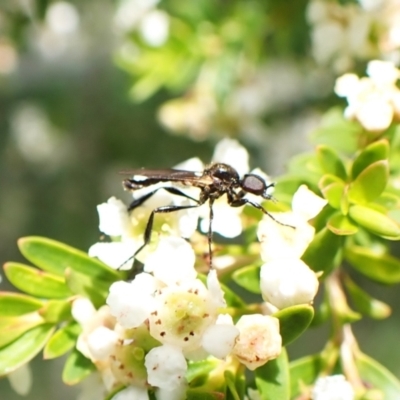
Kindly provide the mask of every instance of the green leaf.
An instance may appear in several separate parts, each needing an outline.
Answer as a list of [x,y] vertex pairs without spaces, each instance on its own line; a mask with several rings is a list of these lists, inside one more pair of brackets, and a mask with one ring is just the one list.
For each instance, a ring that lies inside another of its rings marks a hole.
[[345,184],[342,182],[336,182],[328,185],[322,188],[321,191],[324,197],[332,207],[336,209],[340,209],[341,208],[342,200],[344,194],[345,188]]
[[208,374],[214,370],[220,365],[220,361],[216,359],[207,359],[199,361],[193,361],[189,362],[188,367],[186,374],[186,378],[191,387],[195,386],[199,386],[207,382],[207,378]]
[[389,142],[385,139],[383,139],[378,141],[374,142],[366,147],[357,157],[354,161],[352,167],[351,171],[351,175],[353,180],[357,178],[359,174],[363,171],[369,166],[374,163],[381,160],[387,160],[389,156]]
[[347,290],[353,302],[356,309],[363,314],[375,319],[383,319],[388,317],[391,313],[391,308],[386,304],[380,301],[373,298],[356,284],[348,275],[344,275],[344,283]]
[[339,235],[335,235],[332,231],[327,228],[324,228],[315,235],[313,240],[308,247],[305,253],[303,254],[302,259],[306,264],[316,272],[323,271],[326,275],[341,263],[342,255],[343,237]]
[[387,216],[369,207],[359,205],[355,205],[350,207],[349,211],[349,215],[351,219],[371,232],[380,236],[382,236],[388,239],[396,240],[400,238],[400,226],[393,220]]
[[339,213],[337,213],[330,217],[327,223],[327,228],[331,231],[336,235],[351,235],[355,234],[358,230],[358,227],[354,224],[352,222],[349,218]]
[[186,399],[189,400],[224,400],[225,398],[225,394],[221,392],[201,389],[188,389],[186,393]]
[[359,204],[366,204],[378,198],[384,190],[387,184],[389,177],[389,166],[387,160],[382,160],[374,163],[365,168],[350,185],[348,192],[349,200],[354,203]]
[[105,301],[108,295],[109,283],[107,282],[101,282],[92,279],[88,276],[75,271],[71,269],[66,269],[65,274],[66,283],[68,287],[72,293],[81,295],[90,299],[90,300],[94,305],[97,308],[105,304]]
[[400,382],[393,374],[375,360],[362,353],[358,353],[356,359],[356,364],[361,377],[366,384],[370,387],[380,389],[383,394],[383,399],[388,400],[398,400],[400,391]]
[[0,348],[12,342],[19,337],[25,332],[29,330],[38,325],[43,324],[43,319],[35,312],[34,312],[20,316],[6,317],[2,317],[0,320]]
[[296,339],[307,329],[311,322],[314,316],[314,311],[312,306],[306,305],[298,305],[290,307],[280,310],[272,315],[279,319],[280,325],[280,333],[282,337],[283,346],[285,346],[292,342]]
[[0,317],[13,316],[17,316],[25,314],[39,310],[43,305],[44,303],[40,300],[33,297],[22,294],[10,292],[0,292]]
[[290,160],[288,167],[289,172],[295,177],[308,185],[311,190],[313,186],[315,187],[322,174],[321,168],[315,155],[311,153],[306,154],[301,154],[294,157]]
[[62,378],[63,382],[68,385],[74,385],[80,382],[94,371],[96,370],[95,365],[90,360],[85,357],[76,349],[74,349],[67,359],[63,369]]
[[42,309],[38,313],[48,322],[57,323],[72,318],[71,313],[71,302],[67,300],[51,300],[46,302]]
[[323,171],[328,174],[331,174],[345,181],[347,180],[347,176],[346,169],[343,162],[335,150],[325,145],[321,145],[317,147],[317,155],[318,159]]
[[232,274],[232,278],[235,283],[249,291],[253,293],[259,294],[261,293],[260,286],[260,266],[248,266],[250,267],[245,267],[237,270]]
[[256,385],[260,393],[261,399],[290,400],[290,390],[289,367],[286,350],[282,347],[282,352],[278,358],[270,361],[255,370],[255,375]]
[[56,274],[60,276],[64,276],[64,272],[67,267],[93,278],[105,281],[112,282],[120,279],[120,274],[97,259],[89,257],[86,253],[57,241],[41,237],[27,237],[19,239],[18,244],[21,253],[31,262],[43,270]]
[[52,359],[63,355],[70,350],[76,345],[77,338],[81,331],[81,328],[79,324],[75,322],[70,322],[69,324],[57,330],[49,340],[46,345],[44,349],[44,359]]
[[236,387],[236,383],[235,376],[230,370],[225,370],[224,373],[225,382],[227,386],[227,398],[235,400],[240,400],[241,398]]
[[9,262],[4,265],[4,271],[9,281],[17,288],[27,293],[40,298],[66,298],[71,296],[71,293],[65,284],[64,279],[50,273],[47,273],[37,269],[19,263]]
[[358,271],[369,278],[377,282],[385,284],[394,284],[400,282],[400,260],[392,256],[385,254],[378,254],[371,250],[360,246],[350,246],[345,249],[345,259]]
[[301,389],[305,386],[309,386],[316,381],[319,374],[322,369],[323,364],[321,358],[319,354],[315,355],[312,355],[301,358],[290,363],[290,372],[291,394],[291,399],[297,398],[301,393]]
[[16,340],[7,346],[0,349],[0,376],[6,375],[28,362],[37,354],[38,354],[50,337],[54,330],[54,324],[42,324],[26,332]]

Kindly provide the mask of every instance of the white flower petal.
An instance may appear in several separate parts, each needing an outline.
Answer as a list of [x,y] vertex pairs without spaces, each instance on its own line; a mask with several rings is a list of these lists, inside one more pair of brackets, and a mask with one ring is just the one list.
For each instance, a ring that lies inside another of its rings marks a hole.
[[220,141],[216,146],[214,152],[212,160],[214,162],[224,163],[229,165],[236,169],[240,176],[241,176],[249,172],[249,156],[247,151],[238,141],[233,139],[225,138]]
[[129,386],[119,392],[112,397],[112,400],[149,400],[149,398],[147,388],[138,387],[134,386]]
[[98,360],[102,360],[107,358],[111,355],[118,340],[118,334],[114,331],[103,326],[100,326],[89,334],[87,339],[88,343],[88,347],[91,354],[94,359]]
[[140,326],[149,316],[151,312],[155,310],[154,298],[148,287],[137,283],[142,281],[140,278],[135,282],[140,273],[131,284],[129,283],[121,281],[115,282],[111,285],[106,302],[110,307],[111,314],[116,317],[117,320],[120,325],[127,329]]
[[[284,213],[271,213],[279,223],[275,221],[269,216],[265,216],[259,223],[257,233],[258,238],[261,243],[261,258],[265,261],[269,261],[277,258],[288,257],[300,258],[313,239],[315,230],[304,218],[294,213],[288,212]],[[289,225],[286,226],[281,224]]]
[[359,88],[359,79],[357,75],[352,73],[347,73],[338,78],[337,79],[336,81],[334,90],[336,94],[340,97],[347,97],[354,94],[358,92]]
[[209,273],[207,277],[207,286],[211,297],[216,307],[226,307],[226,302],[224,298],[224,293],[221,287],[220,283],[218,279],[217,272],[215,269],[209,271]]
[[182,382],[185,382],[185,376],[187,368],[187,364],[181,350],[177,347],[166,344],[152,349],[145,357],[145,364],[148,375],[148,381],[151,385],[168,390],[173,390],[181,386]]
[[188,242],[181,238],[171,236],[166,238],[161,239],[156,250],[147,257],[144,268],[144,271],[153,273],[156,278],[168,285],[186,280],[196,279],[197,273],[194,267],[195,261],[195,254],[193,249]]
[[395,67],[394,62],[377,60],[373,60],[368,63],[367,69],[367,73],[376,84],[381,85],[393,85],[398,80],[400,76],[400,71]]
[[376,97],[364,102],[358,109],[356,113],[357,118],[362,126],[367,130],[373,132],[379,132],[387,129],[390,125],[393,119],[394,113],[393,106],[387,100],[383,98]]
[[266,263],[261,268],[260,279],[261,277],[260,286],[263,299],[280,309],[301,304],[310,304],[313,300],[318,290],[319,283],[315,273],[301,260],[296,258],[283,258],[281,259],[275,259]]
[[73,301],[72,306],[71,313],[74,319],[82,326],[95,315],[96,311],[95,307],[93,305],[89,299],[81,297],[79,297]]
[[132,268],[133,262],[132,257],[135,251],[142,245],[141,241],[128,240],[123,242],[100,242],[95,244],[90,247],[88,253],[90,257],[96,257],[103,262],[111,267],[115,269],[128,270]]
[[294,213],[299,214],[303,216],[305,220],[309,220],[315,217],[322,209],[327,203],[327,201],[320,197],[310,190],[308,188],[306,185],[301,185],[294,195],[292,201],[292,209]]
[[145,15],[140,24],[139,30],[141,35],[146,43],[154,47],[158,47],[164,44],[168,38],[169,32],[169,16],[166,12],[159,10],[153,10]]
[[234,326],[232,322],[230,323],[219,323],[215,325],[210,326],[205,332],[202,338],[202,347],[210,354],[219,359],[223,359],[229,355],[234,347],[235,341],[239,334],[238,328]]
[[99,230],[104,233],[111,236],[121,236],[129,229],[130,223],[129,215],[127,210],[127,206],[123,202],[119,200],[112,196],[108,201],[97,206],[99,217]]

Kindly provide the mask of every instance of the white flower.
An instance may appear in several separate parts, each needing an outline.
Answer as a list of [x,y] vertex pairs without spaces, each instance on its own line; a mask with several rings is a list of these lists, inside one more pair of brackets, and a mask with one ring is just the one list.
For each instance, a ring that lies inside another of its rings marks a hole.
[[168,390],[174,390],[186,383],[185,376],[187,369],[187,363],[181,349],[171,345],[165,344],[161,346],[153,348],[145,357],[145,364],[148,376],[148,382],[153,386]]
[[233,353],[248,369],[253,370],[263,365],[270,360],[278,357],[282,348],[282,339],[279,332],[279,320],[274,317],[256,314],[242,316],[236,325],[240,333],[233,350]]
[[347,98],[348,106],[345,111],[346,118],[353,119],[357,119],[364,128],[372,132],[380,132],[388,128],[392,122],[394,116],[399,114],[399,104],[398,100],[400,92],[396,85],[396,81],[400,78],[400,72],[391,62],[376,60],[368,62],[367,72],[370,78],[364,77],[360,79],[353,74],[346,74],[337,79],[335,90],[338,95]]
[[161,239],[156,250],[147,257],[144,267],[144,271],[151,273],[159,280],[168,285],[187,280],[196,279],[197,273],[194,267],[195,261],[195,254],[192,248],[188,242],[181,238],[175,237],[166,237],[168,238]]
[[261,267],[260,279],[261,277],[260,286],[263,299],[280,309],[300,304],[310,304],[313,300],[318,290],[319,283],[315,273],[301,260],[297,258],[278,258],[268,262]]
[[312,400],[355,400],[355,394],[353,388],[343,375],[332,375],[334,376],[319,377],[312,391]]
[[87,338],[88,346],[91,355],[93,359],[99,360],[103,360],[109,357],[113,352],[119,338],[118,334],[114,331],[104,326],[99,326],[90,333],[89,333]]
[[156,288],[154,279],[150,274],[142,273],[137,275],[133,281],[129,283],[122,281],[114,282],[109,289],[109,294],[106,301],[110,308],[111,314],[116,317],[117,320],[120,325],[127,329],[140,326],[149,316],[155,309],[154,294]]
[[32,384],[32,374],[30,366],[28,363],[22,365],[18,368],[6,375],[9,381],[11,386],[15,392],[21,396],[26,396],[29,392],[31,388]]
[[155,311],[151,313],[149,318],[150,332],[153,337],[164,344],[170,344],[181,348],[188,352],[195,350],[201,345],[202,336],[207,328],[211,325],[215,323],[218,313],[218,308],[216,305],[216,301],[205,286],[199,279],[185,281],[177,285],[171,285],[158,290],[155,298],[156,304]]
[[99,230],[105,234],[111,236],[120,236],[124,234],[129,229],[130,225],[130,218],[127,209],[126,205],[121,201],[115,198],[116,197],[111,197],[108,201],[97,206],[99,217]]
[[154,47],[158,47],[164,44],[168,38],[169,32],[169,17],[167,13],[163,11],[158,10],[154,10],[145,15],[140,24],[139,30],[141,35],[146,43]]
[[317,215],[326,204],[328,202],[316,195],[303,184],[293,196],[292,203],[293,212],[277,213],[271,213],[275,220],[267,215],[260,221],[258,228],[257,234],[261,244],[261,256],[263,260],[267,262],[274,259],[282,257],[296,257],[300,258],[313,239],[315,230],[307,221]]

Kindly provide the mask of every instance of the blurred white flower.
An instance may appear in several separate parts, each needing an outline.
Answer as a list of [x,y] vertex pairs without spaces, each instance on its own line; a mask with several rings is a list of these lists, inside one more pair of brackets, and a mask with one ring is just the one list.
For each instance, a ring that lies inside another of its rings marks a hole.
[[80,21],[79,14],[76,8],[72,3],[64,1],[58,1],[49,5],[46,11],[45,20],[50,29],[56,34],[65,35],[73,33],[78,30]]
[[313,387],[311,396],[312,400],[355,400],[355,394],[354,390],[351,385],[346,379],[343,375],[334,375],[332,376],[320,377],[316,382],[314,387]]
[[260,286],[263,299],[279,309],[301,304],[311,304],[318,290],[319,284],[316,274],[301,260],[297,258],[285,258],[281,257],[267,262],[261,267],[260,280]]
[[400,71],[395,67],[393,63],[375,60],[368,63],[367,72],[370,78],[364,77],[360,79],[353,74],[346,74],[336,80],[335,91],[338,96],[346,97],[348,105],[345,111],[346,118],[353,119],[357,119],[364,128],[372,132],[380,132],[388,128],[392,122],[394,117],[400,116],[400,92],[396,85],[396,83],[400,76]]
[[279,332],[279,320],[274,317],[257,314],[245,315],[240,318],[236,325],[240,333],[237,339],[232,353],[250,370],[254,370],[268,362],[269,360],[277,358],[281,352],[282,346],[282,339]]
[[169,32],[169,17],[167,13],[163,11],[157,10],[153,10],[144,16],[140,23],[139,31],[144,41],[151,46],[158,47],[162,45],[167,41]]
[[22,365],[18,368],[11,372],[7,374],[7,377],[11,386],[15,392],[21,396],[26,396],[30,391],[32,384],[32,374],[31,369],[29,363],[27,363]]

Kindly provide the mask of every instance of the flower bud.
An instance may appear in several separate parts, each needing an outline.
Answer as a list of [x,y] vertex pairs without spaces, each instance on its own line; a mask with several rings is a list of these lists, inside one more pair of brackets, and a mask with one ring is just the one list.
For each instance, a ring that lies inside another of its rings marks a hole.
[[282,345],[282,339],[279,332],[279,320],[274,317],[256,314],[242,316],[236,325],[240,333],[233,350],[233,354],[237,357],[239,361],[245,365],[248,369],[253,370],[263,365],[270,360],[278,357],[281,351]]
[[279,309],[301,304],[308,304],[312,302],[318,290],[319,283],[315,273],[301,260],[296,258],[282,258],[280,259],[275,259],[264,264],[261,268],[260,285],[263,298],[265,301],[270,303]]

